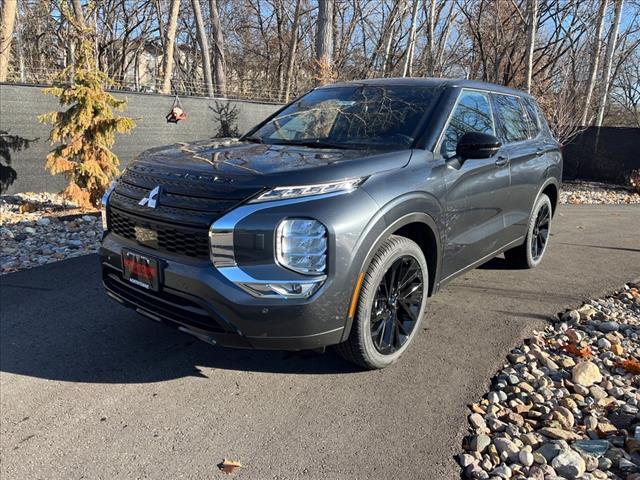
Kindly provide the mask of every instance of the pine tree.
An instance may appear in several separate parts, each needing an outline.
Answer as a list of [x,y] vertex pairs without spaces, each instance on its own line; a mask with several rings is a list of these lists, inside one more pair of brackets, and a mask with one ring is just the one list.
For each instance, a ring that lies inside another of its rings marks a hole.
[[75,62],[73,66],[68,67],[57,76],[52,87],[43,89],[44,93],[56,96],[59,100],[61,106],[71,106],[65,111],[51,112],[38,116],[39,121],[53,125],[49,138],[52,145],[58,144],[46,157],[46,169],[53,175],[64,174],[69,182],[66,188],[61,192],[64,197],[85,207],[98,205],[101,197],[113,178],[119,174],[119,158],[110,150],[114,143],[116,133],[128,133],[136,126],[133,119],[116,115],[114,111],[124,111],[127,100],[118,100],[104,89],[113,83],[108,75],[98,70],[91,40],[92,30],[80,24],[66,13],[67,20],[74,26],[78,36]]

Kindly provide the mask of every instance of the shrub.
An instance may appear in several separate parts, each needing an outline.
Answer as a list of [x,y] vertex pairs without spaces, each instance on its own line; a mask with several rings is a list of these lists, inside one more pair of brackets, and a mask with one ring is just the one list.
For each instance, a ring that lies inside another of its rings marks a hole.
[[90,39],[90,30],[75,24],[70,14],[68,19],[78,32],[79,42],[74,67],[68,67],[57,76],[52,87],[44,89],[44,93],[56,96],[62,106],[70,106],[66,111],[46,113],[38,117],[40,122],[53,124],[49,139],[53,145],[59,143],[46,157],[46,168],[53,175],[64,174],[68,181],[67,187],[61,192],[64,197],[83,206],[96,206],[112,179],[119,174],[119,158],[110,150],[114,143],[116,133],[129,133],[135,126],[133,119],[115,115],[114,110],[123,111],[128,101],[117,99],[104,89],[113,83],[106,74],[98,70]]
[[629,176],[629,183],[634,192],[640,194],[640,169],[636,169],[632,171],[631,172]]

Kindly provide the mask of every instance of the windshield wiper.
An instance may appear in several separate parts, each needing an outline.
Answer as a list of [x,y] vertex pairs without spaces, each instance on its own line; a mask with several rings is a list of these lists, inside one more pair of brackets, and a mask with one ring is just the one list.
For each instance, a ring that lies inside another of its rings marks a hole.
[[306,147],[323,149],[321,148],[334,149],[353,149],[354,147],[349,146],[342,144],[333,143],[320,141],[321,140],[285,140],[276,142],[273,144],[281,145],[304,146]]
[[264,142],[261,138],[252,136],[248,136],[250,137],[246,137],[242,138],[242,141],[247,141],[253,143],[263,144]]

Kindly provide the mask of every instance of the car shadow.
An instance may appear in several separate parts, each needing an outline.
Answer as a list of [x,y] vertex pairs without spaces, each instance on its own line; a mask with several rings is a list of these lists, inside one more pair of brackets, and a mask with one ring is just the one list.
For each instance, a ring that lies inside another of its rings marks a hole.
[[137,383],[154,382],[190,376],[203,377],[212,369],[312,375],[349,373],[358,372],[357,368],[330,351],[326,353],[241,350],[210,346],[188,335],[147,319],[109,299],[102,290],[97,255],[89,255],[0,277],[0,370],[4,372],[61,381],[112,383]]

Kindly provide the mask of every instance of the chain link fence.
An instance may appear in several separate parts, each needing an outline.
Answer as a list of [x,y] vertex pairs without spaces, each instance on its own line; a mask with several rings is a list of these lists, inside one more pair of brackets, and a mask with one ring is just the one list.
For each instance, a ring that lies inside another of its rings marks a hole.
[[[236,100],[243,100],[278,104],[286,102],[284,92],[277,89],[266,87],[263,80],[253,79],[227,81],[224,94],[208,95],[206,83],[198,79],[174,78],[171,84],[171,94],[189,97],[203,97]],[[108,86],[108,90],[143,93],[161,93],[162,78],[147,74],[138,77],[130,74],[125,75],[109,75],[113,83]],[[60,74],[63,69],[21,68],[17,67],[9,70],[6,84],[33,85],[46,86],[51,85]],[[299,92],[291,91],[288,99],[295,98]]]

